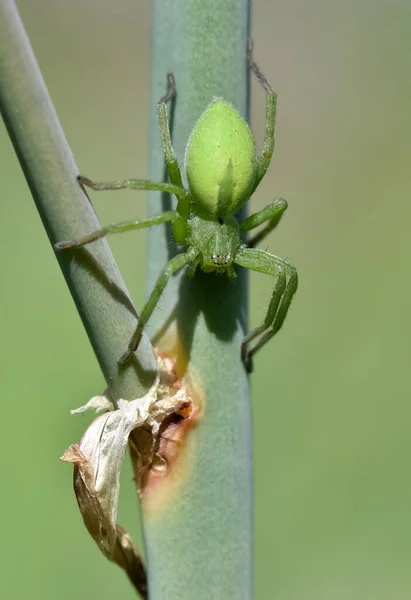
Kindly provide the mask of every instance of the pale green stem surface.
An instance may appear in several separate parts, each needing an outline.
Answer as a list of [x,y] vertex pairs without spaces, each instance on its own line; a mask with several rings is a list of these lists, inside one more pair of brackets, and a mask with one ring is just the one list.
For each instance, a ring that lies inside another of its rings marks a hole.
[[[81,189],[76,179],[78,171],[63,132],[13,0],[0,0],[0,109],[24,173],[51,243],[75,238],[100,228],[94,209]],[[126,288],[105,240],[101,240],[85,248],[75,251],[61,251],[56,255],[104,375],[115,399],[119,397],[130,399],[141,396],[152,382],[156,364],[151,346],[147,338],[143,339],[138,352],[138,358],[126,369],[119,371],[117,361],[125,349],[136,323],[136,316]],[[56,351],[66,341],[56,338]]]
[[[197,272],[193,278],[176,277],[167,285],[161,304],[163,310],[154,311],[151,326],[160,327],[176,305],[178,330],[189,361],[189,374],[204,391],[205,410],[200,425],[189,435],[188,450],[193,463],[186,478],[158,510],[146,510],[144,521],[150,600],[250,600],[252,596],[253,514],[251,416],[248,378],[240,358],[240,345],[247,328],[247,272],[239,268],[237,280],[231,281],[225,276]],[[155,0],[154,5],[150,134],[150,179],[159,180],[164,177],[164,163],[156,114],[156,103],[165,92],[166,72],[173,71],[176,80],[177,96],[173,130],[173,143],[182,168],[184,164],[184,151],[189,134],[199,116],[215,96],[223,97],[234,105],[244,116],[248,117],[248,74],[246,66],[246,49],[250,25],[250,6],[248,0]],[[148,233],[148,292],[152,289],[159,272],[176,249],[167,228],[158,228]],[[152,215],[169,208],[170,199],[151,193],[149,210]]]
[[[246,273],[240,270],[237,281],[198,272],[194,279],[176,278],[167,286],[162,303],[168,311],[155,311],[153,326],[160,325],[175,305],[178,295],[177,322],[189,362],[189,372],[196,384],[203,389],[205,405],[201,425],[194,429],[189,440],[192,468],[186,480],[161,510],[145,515],[144,524],[151,600],[252,599],[252,492],[251,423],[248,379],[240,359],[240,346],[247,324]],[[247,117],[248,76],[245,59],[249,25],[249,0],[185,0],[155,0],[154,5],[153,61],[151,117],[150,179],[163,179],[164,164],[156,118],[155,102],[164,94],[167,70],[173,71],[177,80],[178,96],[174,124],[174,143],[181,165],[188,135],[198,117],[214,96],[223,96]],[[95,214],[76,181],[77,170],[12,0],[0,0],[0,105],[4,119],[51,242],[75,238],[99,227]],[[57,256],[107,381],[117,397],[136,398],[151,381],[150,375],[144,376],[137,363],[119,373],[116,363],[136,323],[128,295],[104,239],[89,247]],[[156,228],[149,235],[149,291],[173,249],[170,238]],[[143,339],[138,356],[146,370],[154,370],[155,364],[150,345]],[[159,213],[167,199],[151,194],[150,214]]]

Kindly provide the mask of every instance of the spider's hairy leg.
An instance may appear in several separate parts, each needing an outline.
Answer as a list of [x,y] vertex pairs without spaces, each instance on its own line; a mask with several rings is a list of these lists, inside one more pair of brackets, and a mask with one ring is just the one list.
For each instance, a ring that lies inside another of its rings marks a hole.
[[[148,180],[139,180],[135,179],[107,182],[95,182],[83,176],[78,176],[78,181],[82,187],[86,186],[96,191],[128,189],[147,190],[151,190],[164,192],[175,195],[178,200],[177,211],[181,205],[185,206],[189,206],[191,197],[189,193],[183,188],[171,183],[159,182],[155,182]],[[175,213],[175,218],[172,219],[173,225],[173,234],[178,244],[184,244],[185,240],[185,222],[186,218],[181,217],[181,213]]]
[[[172,119],[176,94],[176,85],[173,73],[167,73],[167,90],[165,95],[159,101],[157,105],[157,115],[159,126],[162,145],[167,170],[169,177],[171,183],[179,187],[183,187],[182,178],[177,158],[172,144],[170,128],[167,110],[167,104],[170,103],[171,120]],[[189,212],[189,202],[187,198],[184,202],[178,197],[179,202],[177,209],[180,215],[187,219]]]
[[126,351],[121,357],[118,362],[122,366],[137,348],[141,339],[144,327],[147,323],[153,311],[171,276],[187,265],[194,262],[198,254],[198,250],[192,247],[184,253],[178,254],[171,259],[163,269],[159,276],[152,292],[147,302],[143,308],[139,317],[139,321],[136,329],[129,343]]
[[[285,261],[262,250],[251,249],[242,244],[235,258],[235,262],[243,267],[277,277],[277,281],[275,285],[268,310],[263,323],[252,331],[244,338],[241,351],[243,360],[247,370],[251,372],[253,355],[279,331],[285,319],[298,285],[298,278],[296,269]],[[261,336],[255,345],[250,348],[250,344],[257,336]]]
[[86,177],[80,175],[77,178],[82,187],[86,186],[95,191],[102,191],[128,189],[145,190],[151,190],[175,194],[179,201],[189,201],[190,196],[184,188],[170,183],[160,182],[155,182],[148,180],[131,179],[107,182],[95,182]]
[[252,45],[250,44],[247,51],[247,58],[249,67],[256,76],[258,80],[266,92],[266,117],[264,141],[262,153],[257,156],[257,169],[255,185],[253,191],[254,192],[269,167],[274,149],[274,136],[276,113],[277,95],[268,82],[254,61],[252,54]]
[[247,244],[248,248],[253,248],[271,232],[278,224],[285,210],[287,209],[288,205],[287,201],[281,198],[275,198],[272,204],[265,207],[261,210],[251,215],[242,222],[240,226],[240,232],[242,233],[248,231],[265,223],[268,223],[264,228],[250,239]]
[[175,211],[167,211],[144,220],[138,220],[109,225],[99,230],[95,231],[73,240],[69,241],[63,241],[59,242],[54,246],[56,250],[59,250],[71,248],[78,248],[104,237],[109,234],[116,233],[120,233],[136,229],[147,228],[156,225],[162,224],[171,221],[173,222],[178,216]]
[[176,96],[176,86],[174,77],[172,73],[167,73],[167,90],[165,95],[157,102],[157,114],[163,150],[167,169],[171,183],[183,187],[181,174],[179,166],[172,143],[167,110],[167,104],[170,103],[171,111],[172,113],[174,107],[174,103]]

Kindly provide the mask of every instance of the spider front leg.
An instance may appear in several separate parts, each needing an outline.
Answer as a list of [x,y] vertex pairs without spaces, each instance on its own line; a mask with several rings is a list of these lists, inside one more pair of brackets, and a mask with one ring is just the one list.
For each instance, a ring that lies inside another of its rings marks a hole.
[[[298,276],[295,268],[284,260],[261,250],[251,249],[244,245],[239,250],[235,258],[235,262],[243,267],[274,276],[278,278],[274,288],[269,307],[263,323],[248,334],[243,340],[241,352],[243,361],[248,372],[252,372],[252,358],[256,352],[276,334],[283,324],[298,285]],[[260,339],[250,348],[250,343],[260,335]]]
[[147,323],[153,311],[171,276],[187,265],[195,261],[198,254],[197,250],[193,248],[189,248],[184,254],[178,254],[170,260],[160,273],[154,288],[147,302],[143,308],[139,318],[137,327],[129,343],[126,351],[117,362],[123,366],[133,353],[137,349],[141,339],[144,327]]
[[264,141],[262,153],[257,156],[257,168],[255,184],[252,192],[253,194],[266,172],[270,164],[274,149],[274,137],[277,99],[277,95],[254,61],[252,54],[252,46],[248,45],[247,58],[249,67],[256,76],[258,80],[266,92],[266,117]]
[[269,234],[278,224],[285,210],[287,209],[288,205],[287,201],[281,198],[276,198],[271,205],[267,206],[261,210],[251,215],[241,223],[240,228],[241,233],[249,231],[259,226],[268,221],[267,225],[247,242],[247,247],[252,248]]

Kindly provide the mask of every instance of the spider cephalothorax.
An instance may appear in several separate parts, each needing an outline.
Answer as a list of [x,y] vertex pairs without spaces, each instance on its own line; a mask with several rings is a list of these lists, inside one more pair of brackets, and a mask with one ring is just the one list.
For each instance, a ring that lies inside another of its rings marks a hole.
[[[137,348],[145,325],[150,317],[169,278],[188,264],[208,272],[227,273],[229,277],[235,277],[234,264],[273,276],[277,279],[264,323],[244,337],[241,353],[246,366],[251,371],[251,358],[282,326],[298,284],[297,271],[289,263],[263,250],[255,249],[254,245],[276,226],[287,206],[286,201],[278,197],[269,205],[239,223],[235,214],[254,192],[268,169],[274,148],[274,131],[277,97],[248,52],[248,64],[266,91],[267,97],[265,134],[262,154],[256,154],[255,142],[248,125],[231,104],[220,98],[214,99],[199,118],[188,140],[185,156],[185,167],[188,189],[184,189],[179,165],[172,145],[166,106],[175,96],[175,82],[172,73],[167,76],[167,93],[158,103],[157,110],[164,155],[170,183],[159,183],[143,180],[130,180],[107,183],[97,183],[79,176],[80,183],[96,190],[108,190],[129,188],[161,191],[173,194],[178,198],[176,211],[168,211],[147,219],[109,226],[73,241],[57,243],[56,249],[75,248],[94,241],[109,234],[171,222],[173,235],[177,244],[187,247],[186,251],[174,256],[164,268],[142,312],[135,332],[119,362],[123,364]],[[241,242],[241,234],[265,223],[265,227],[247,245]],[[251,342],[257,338],[257,342],[250,348]]]

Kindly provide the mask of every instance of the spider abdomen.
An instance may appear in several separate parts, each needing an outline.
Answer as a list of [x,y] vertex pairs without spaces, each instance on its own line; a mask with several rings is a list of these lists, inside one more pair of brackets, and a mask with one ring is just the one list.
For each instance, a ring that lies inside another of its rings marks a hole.
[[191,134],[186,148],[185,163],[186,173],[189,186],[194,202],[201,205],[206,211],[215,216],[222,216],[234,213],[249,199],[255,183],[256,171],[255,142],[248,125],[232,105],[222,99],[215,99],[200,117]]

